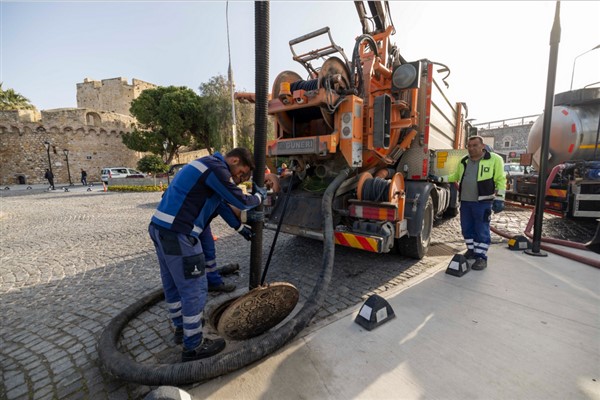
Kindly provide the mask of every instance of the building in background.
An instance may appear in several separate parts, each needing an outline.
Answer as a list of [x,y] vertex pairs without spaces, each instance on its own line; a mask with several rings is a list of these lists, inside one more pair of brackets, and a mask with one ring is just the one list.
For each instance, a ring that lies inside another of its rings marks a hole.
[[484,143],[493,148],[495,152],[503,156],[506,162],[518,163],[520,160],[520,155],[527,152],[528,135],[533,124],[538,118],[539,114],[514,118],[510,119],[493,121],[474,125],[477,129],[477,134],[483,137]]

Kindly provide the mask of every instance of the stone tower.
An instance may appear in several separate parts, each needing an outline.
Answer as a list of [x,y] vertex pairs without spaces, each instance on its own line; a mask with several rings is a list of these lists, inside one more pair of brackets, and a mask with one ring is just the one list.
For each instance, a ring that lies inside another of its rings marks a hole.
[[87,78],[85,78],[83,83],[77,83],[77,107],[89,109],[106,111],[124,115],[131,115],[129,109],[132,101],[144,90],[158,87],[156,85],[133,78],[131,86],[125,78],[119,77],[98,81]]

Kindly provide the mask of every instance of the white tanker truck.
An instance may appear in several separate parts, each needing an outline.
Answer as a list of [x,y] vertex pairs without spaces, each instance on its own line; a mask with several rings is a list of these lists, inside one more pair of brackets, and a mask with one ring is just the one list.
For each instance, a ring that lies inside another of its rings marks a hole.
[[[555,175],[550,189],[546,191],[545,208],[570,217],[587,217],[600,218],[600,149],[598,144],[600,135],[600,87],[577,90],[556,94],[552,114],[547,170],[550,176]],[[509,186],[513,189],[507,192],[507,199],[525,204],[535,204],[537,174],[513,178],[516,182]],[[544,114],[543,113],[532,126],[528,139],[528,153],[521,158],[521,165],[531,165],[539,171]]]

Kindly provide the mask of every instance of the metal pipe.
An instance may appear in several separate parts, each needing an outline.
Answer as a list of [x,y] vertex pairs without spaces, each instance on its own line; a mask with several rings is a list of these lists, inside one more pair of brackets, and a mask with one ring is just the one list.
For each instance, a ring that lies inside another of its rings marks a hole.
[[574,58],[572,69],[572,74],[570,88],[569,90],[571,91],[573,86],[574,75],[575,69],[576,60],[581,56],[587,54],[587,53],[597,49],[600,48],[600,44],[599,44],[595,46],[595,47],[580,54]]
[[228,0],[226,3],[226,18],[227,34],[228,56],[229,60],[228,73],[228,77],[230,88],[231,100],[232,108],[231,106],[232,120],[232,136],[233,148],[237,148],[237,137],[235,101],[234,91],[233,72],[231,61],[230,40],[229,32],[228,11]]
[[546,169],[548,160],[549,146],[549,139],[551,127],[555,84],[559,42],[561,33],[560,22],[560,1],[556,1],[554,22],[551,32],[550,45],[549,67],[547,81],[545,110],[543,122],[543,132],[540,159],[540,174],[536,192],[536,210],[533,242],[531,251],[527,250],[526,254],[538,256],[546,256],[547,254],[540,252],[545,194]]
[[[260,187],[264,186],[267,128],[268,118],[267,111],[268,103],[269,59],[269,2],[256,1],[255,6],[255,88],[256,93],[255,122],[256,131],[255,132],[254,155],[256,166],[253,176],[254,183]],[[263,221],[251,223],[252,230],[255,234],[251,243],[251,258],[249,280],[249,290],[259,286],[261,277],[263,238]],[[262,203],[255,209],[259,212],[263,211]]]

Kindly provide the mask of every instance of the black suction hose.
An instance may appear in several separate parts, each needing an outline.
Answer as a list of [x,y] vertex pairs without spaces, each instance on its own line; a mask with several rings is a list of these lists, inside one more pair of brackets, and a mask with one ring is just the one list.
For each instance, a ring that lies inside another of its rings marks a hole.
[[334,180],[325,191],[322,201],[322,209],[324,220],[323,266],[317,282],[306,302],[296,315],[280,328],[248,340],[238,350],[219,354],[210,358],[185,363],[171,364],[141,364],[132,360],[118,350],[118,343],[122,330],[130,320],[163,298],[162,289],[149,294],[128,307],[112,319],[100,337],[97,348],[100,360],[108,372],[119,379],[146,385],[181,385],[202,382],[239,369],[261,359],[280,348],[305,328],[322,305],[331,279],[334,261],[334,239],[332,205],[333,197],[336,191],[349,174],[349,170],[345,169]]
[[269,253],[262,275],[260,283],[261,287],[264,284],[266,277],[270,264],[274,250],[281,228],[284,218],[292,188],[292,184],[295,176],[295,170],[293,170],[289,183],[287,190],[282,208],[282,210],[274,236]]

